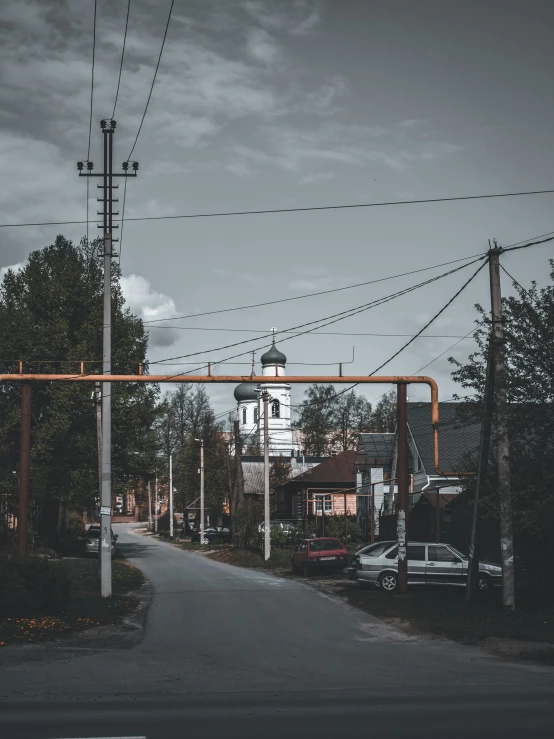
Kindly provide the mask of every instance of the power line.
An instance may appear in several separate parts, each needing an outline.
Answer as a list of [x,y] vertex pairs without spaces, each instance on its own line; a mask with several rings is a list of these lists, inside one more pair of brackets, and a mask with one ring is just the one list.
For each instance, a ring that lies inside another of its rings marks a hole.
[[[378,367],[367,376],[373,376],[380,370],[395,358],[403,351],[445,311],[460,294],[473,280],[484,266],[489,262],[487,258],[478,268],[473,274],[445,305],[431,318],[429,322],[396,352]],[[328,402],[354,389],[360,383],[356,383],[338,392],[333,396],[322,401],[315,401],[307,405],[310,406]],[[291,408],[301,407],[291,405]]]
[[[324,318],[319,319],[301,324],[287,331],[295,330],[318,323],[327,322],[322,325],[325,326],[352,316],[376,306],[382,304],[427,285],[432,283],[469,266],[475,262],[468,263],[440,275],[436,276],[416,285],[404,289],[392,295],[377,299],[368,303],[333,314]],[[219,347],[169,358],[164,361],[170,361],[182,359],[225,349],[251,342],[253,339],[249,339]],[[315,327],[304,332],[297,333],[293,335],[281,338],[281,342],[292,339],[314,330],[319,327]],[[278,330],[275,335],[272,333],[258,338],[268,338],[284,332]],[[160,364],[165,360],[158,360],[149,364]],[[242,354],[245,354],[265,347],[259,347],[254,350],[250,350]],[[487,257],[480,257],[478,261],[485,259]],[[226,359],[233,359],[240,354]]]
[[[136,221],[151,221],[221,217],[249,215],[257,215],[302,212],[336,210],[406,205],[486,199],[534,195],[554,193],[553,189],[541,190],[454,197],[421,199],[394,201],[384,201],[378,202],[292,208],[268,209],[245,211],[212,212],[174,215],[133,217],[125,219],[127,222]],[[16,227],[62,225],[76,225],[85,223],[85,221],[73,221],[0,224],[0,227]],[[122,219],[114,219],[115,223]],[[134,148],[131,151],[130,157]]]
[[469,260],[483,255],[478,254],[457,259],[423,268],[410,271],[347,286],[326,290],[285,298],[260,303],[205,312],[152,320],[143,322],[144,326],[171,320],[180,320],[236,311],[260,307],[298,300],[357,288],[415,274],[444,266]]
[[542,240],[533,241],[529,243],[525,243],[521,245],[515,245],[503,248],[501,248],[501,252],[506,252],[530,247],[536,245],[545,243],[554,240],[554,236],[550,236],[552,237],[541,239]]
[[[87,157],[88,161],[90,158],[91,137],[93,106],[94,81],[95,59],[96,35],[97,4],[97,0],[95,0],[94,5],[93,34],[92,66],[91,73],[91,86],[90,103],[89,126],[88,138]],[[87,244],[89,241],[89,180],[87,177],[86,200],[86,230]]]
[[[212,328],[214,327],[193,327],[148,325],[149,330],[154,328],[161,329],[189,331],[234,332],[264,334],[264,329],[237,329],[222,327]],[[312,336],[325,335],[356,336],[387,337],[408,337],[412,334],[379,333],[359,332],[316,332],[312,332]],[[420,338],[465,338],[460,335],[432,335],[428,334]],[[292,329],[282,330],[282,333],[293,333]],[[142,322],[148,324],[150,322]]]
[[154,87],[158,71],[162,56],[170,22],[173,8],[175,0],[172,0],[170,7],[167,21],[161,47],[152,82],[150,90],[144,111],[137,133],[136,137],[130,152],[127,158],[128,161],[131,157],[138,141],[148,108]]
[[[119,74],[114,105],[112,114],[110,119],[114,119],[119,92],[121,79],[126,42],[128,26],[130,9],[131,0],[128,0],[126,19],[123,42],[122,52],[120,64]],[[122,212],[122,223],[124,219],[124,214]]]

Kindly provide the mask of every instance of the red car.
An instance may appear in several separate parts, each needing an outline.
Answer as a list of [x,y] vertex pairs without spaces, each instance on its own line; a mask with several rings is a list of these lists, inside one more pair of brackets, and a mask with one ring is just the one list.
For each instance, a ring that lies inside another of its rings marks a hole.
[[295,551],[291,560],[292,571],[296,574],[302,573],[306,578],[316,569],[343,569],[347,566],[349,557],[348,552],[344,544],[339,540],[335,538],[316,538],[312,539],[306,539],[300,542]]

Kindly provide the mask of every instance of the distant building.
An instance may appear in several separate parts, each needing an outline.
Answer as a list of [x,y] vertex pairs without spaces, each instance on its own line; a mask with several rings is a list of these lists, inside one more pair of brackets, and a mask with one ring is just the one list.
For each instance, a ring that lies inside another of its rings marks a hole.
[[[268,430],[269,442],[269,453],[273,456],[296,456],[299,451],[298,434],[293,433],[291,421],[291,385],[284,380],[278,383],[242,383],[235,388],[234,395],[238,405],[238,413],[240,436],[249,444],[262,444],[264,426],[262,393],[266,390],[269,394]],[[274,376],[285,377],[286,356],[276,348],[274,341],[272,346],[261,358],[263,376]]]

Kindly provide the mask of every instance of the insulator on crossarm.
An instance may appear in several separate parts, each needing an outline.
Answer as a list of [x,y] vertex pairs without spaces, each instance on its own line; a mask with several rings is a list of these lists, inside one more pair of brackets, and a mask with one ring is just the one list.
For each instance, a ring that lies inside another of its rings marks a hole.
[[138,171],[139,165],[139,163],[135,161],[132,164],[133,169],[135,172]]
[[129,163],[130,162],[126,161],[122,163],[122,168],[125,172],[126,171],[129,169]]
[[84,166],[84,163],[82,161],[78,161],[80,162],[77,162],[77,167],[78,171],[82,171]]

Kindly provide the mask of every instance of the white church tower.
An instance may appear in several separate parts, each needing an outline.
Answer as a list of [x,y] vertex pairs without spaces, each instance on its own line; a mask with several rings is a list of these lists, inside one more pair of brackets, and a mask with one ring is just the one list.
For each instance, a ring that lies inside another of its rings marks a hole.
[[[271,456],[290,456],[298,452],[298,445],[293,440],[291,421],[291,386],[284,380],[278,383],[260,383],[257,387],[250,383],[242,383],[235,388],[234,394],[238,404],[239,426],[241,437],[249,435],[251,439],[256,439],[263,449],[264,437],[263,402],[261,396],[264,390],[269,393],[269,415],[268,420],[269,452]],[[273,340],[273,345],[261,358],[263,376],[274,376],[285,377],[286,356],[278,350]]]

